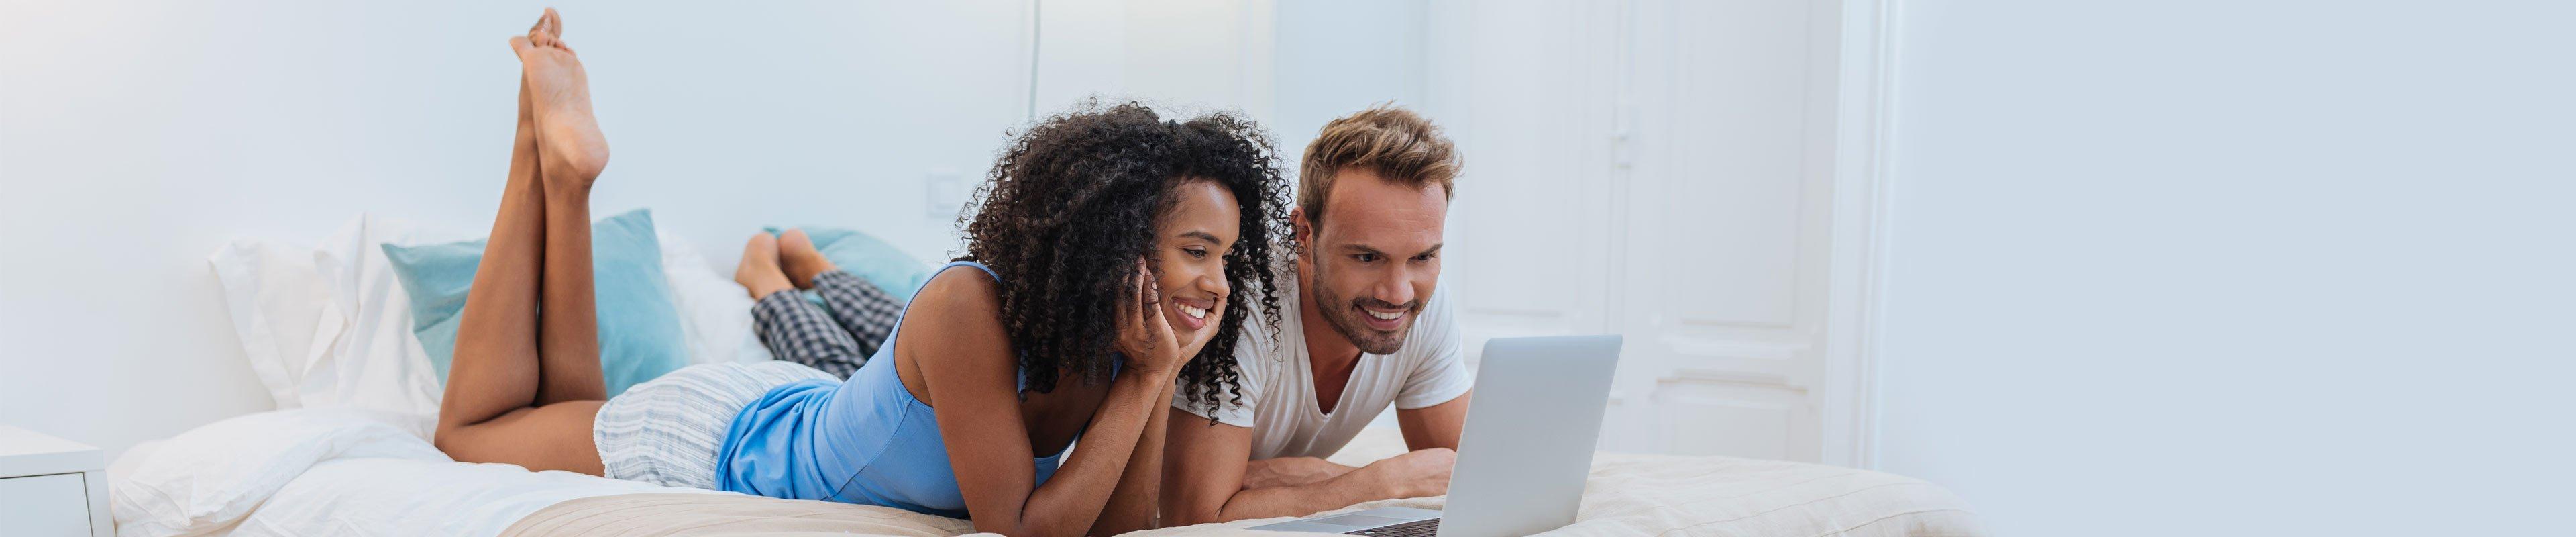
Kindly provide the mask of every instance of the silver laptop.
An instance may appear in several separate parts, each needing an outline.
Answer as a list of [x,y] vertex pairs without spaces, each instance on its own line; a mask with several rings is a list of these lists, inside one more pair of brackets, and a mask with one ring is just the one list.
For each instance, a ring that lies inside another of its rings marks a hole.
[[1404,508],[1386,508],[1310,518],[1249,528],[1257,530],[1339,533],[1388,537],[1430,536],[1455,537],[1523,536],[1555,529],[1574,522],[1595,447],[1621,343],[1617,335],[1493,339],[1485,347],[1452,477],[1445,511]]

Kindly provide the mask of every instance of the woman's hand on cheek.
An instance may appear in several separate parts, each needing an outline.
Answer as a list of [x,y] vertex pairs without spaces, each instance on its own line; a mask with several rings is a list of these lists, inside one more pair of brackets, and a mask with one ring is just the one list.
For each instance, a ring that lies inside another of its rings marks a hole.
[[1144,373],[1167,375],[1177,370],[1190,356],[1182,353],[1180,344],[1166,320],[1162,317],[1160,292],[1150,266],[1143,258],[1137,261],[1136,274],[1128,281],[1130,296],[1121,301],[1117,312],[1118,350],[1126,357],[1128,366]]

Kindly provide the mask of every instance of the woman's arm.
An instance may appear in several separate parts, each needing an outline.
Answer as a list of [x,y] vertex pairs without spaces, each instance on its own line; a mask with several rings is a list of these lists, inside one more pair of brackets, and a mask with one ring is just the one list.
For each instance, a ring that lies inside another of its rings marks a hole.
[[[1159,488],[1168,412],[1150,412],[1151,416],[1101,517],[1092,528],[1092,535],[1114,535],[1158,527]],[[1168,407],[1174,384],[1166,383],[1156,400]]]
[[[1035,486],[1032,450],[1020,410],[1017,389],[1018,360],[1007,345],[1008,335],[993,313],[1000,310],[997,285],[980,272],[954,271],[936,277],[911,307],[922,331],[906,331],[897,349],[903,360],[916,364],[933,402],[953,470],[977,530],[1015,536],[1044,535],[1077,535],[1092,527],[1117,487],[1152,418],[1166,405],[1179,366],[1178,351],[1150,298],[1122,306],[1139,319],[1121,319],[1121,326],[1160,327],[1160,348],[1149,341],[1121,368],[1083,435],[1081,445],[1043,486]],[[1121,348],[1132,348],[1130,338],[1122,333]]]
[[[1082,440],[1081,445],[1045,484],[1032,491],[1024,484],[1018,490],[979,489],[979,480],[969,478],[964,458],[951,455],[958,466],[961,491],[965,489],[970,511],[976,513],[976,529],[1014,536],[1051,535],[1081,535],[1098,520],[1108,499],[1116,492],[1132,454],[1137,448],[1151,411],[1164,404],[1153,401],[1160,391],[1174,381],[1171,373],[1131,369],[1121,372]],[[980,513],[1008,507],[1018,502],[1017,514],[1007,525],[995,520],[990,525]],[[1023,474],[1034,473],[1026,459],[1010,465]],[[975,442],[952,434],[947,440],[953,451],[962,443]],[[1026,451],[1025,432],[1018,432],[1022,451]],[[1014,500],[1010,495],[1025,495],[1025,500]],[[942,416],[943,430],[949,420]],[[1010,481],[996,481],[1006,486]]]

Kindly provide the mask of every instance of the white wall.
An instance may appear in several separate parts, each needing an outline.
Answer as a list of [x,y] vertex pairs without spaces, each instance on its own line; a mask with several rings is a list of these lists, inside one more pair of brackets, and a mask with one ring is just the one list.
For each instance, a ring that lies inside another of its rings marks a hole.
[[[364,211],[394,216],[470,235],[488,226],[504,170],[517,65],[503,42],[534,20],[544,2],[400,5],[282,2],[50,2],[0,0],[0,421],[120,451],[134,443],[271,406],[244,361],[205,258],[234,236],[310,244]],[[961,3],[799,2],[720,7],[678,2],[556,2],[590,71],[597,109],[616,154],[593,199],[598,215],[645,206],[729,272],[741,240],[764,224],[823,224],[866,228],[925,260],[947,259],[956,245],[953,218],[1011,129],[1093,94],[1144,99],[1185,112],[1232,108],[1265,123],[1273,120],[1273,4],[1127,0],[987,0]],[[1283,135],[1282,151],[1295,152],[1337,105],[1397,98],[1365,95],[1387,84],[1343,84],[1334,101],[1288,98],[1303,134]],[[1301,76],[1300,96],[1318,82]]]
[[1903,2],[1895,110],[1892,234],[1884,311],[1882,468],[1947,485],[1978,506],[1996,535],[2475,534],[2508,528],[2564,530],[2570,461],[2576,321],[2576,129],[2576,7],[2557,2],[2068,2],[2026,1]]
[[1394,102],[1435,118],[1444,117],[1426,97],[1428,10],[1425,0],[1312,0],[1281,2],[1276,8],[1274,96],[1276,114],[1271,123],[1287,173],[1295,174],[1307,145],[1329,121],[1383,102]]
[[1040,116],[1096,94],[1108,97],[1142,99],[1166,110],[1186,115],[1209,110],[1237,110],[1258,121],[1270,117],[1270,63],[1273,7],[1266,1],[1208,2],[1188,0],[1048,0],[1039,2],[1038,36],[1042,44],[1033,101]]
[[[363,211],[400,217],[469,233],[488,227],[505,166],[517,67],[503,41],[536,19],[541,2],[409,4],[292,2],[11,2],[0,4],[0,421],[116,450],[212,420],[270,407],[245,364],[205,259],[219,244],[237,235],[309,244]],[[684,234],[719,263],[731,263],[744,236],[766,223],[823,223],[868,228],[923,259],[943,259],[952,247],[952,213],[931,217],[924,182],[937,169],[973,181],[1026,110],[1029,84],[1022,2],[726,5],[603,3],[557,2],[567,18],[567,38],[584,55],[615,158],[595,193],[597,213],[652,206],[661,225]]]

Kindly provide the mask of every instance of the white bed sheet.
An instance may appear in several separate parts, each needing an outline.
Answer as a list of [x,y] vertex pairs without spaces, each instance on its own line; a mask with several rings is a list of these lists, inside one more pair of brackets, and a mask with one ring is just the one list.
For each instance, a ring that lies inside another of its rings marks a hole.
[[732,494],[698,489],[671,488],[560,471],[531,472],[517,465],[460,463],[444,460],[360,458],[329,461],[316,465],[278,491],[265,505],[248,516],[232,534],[239,536],[400,535],[493,536],[529,514],[563,501],[588,497],[644,493]]

